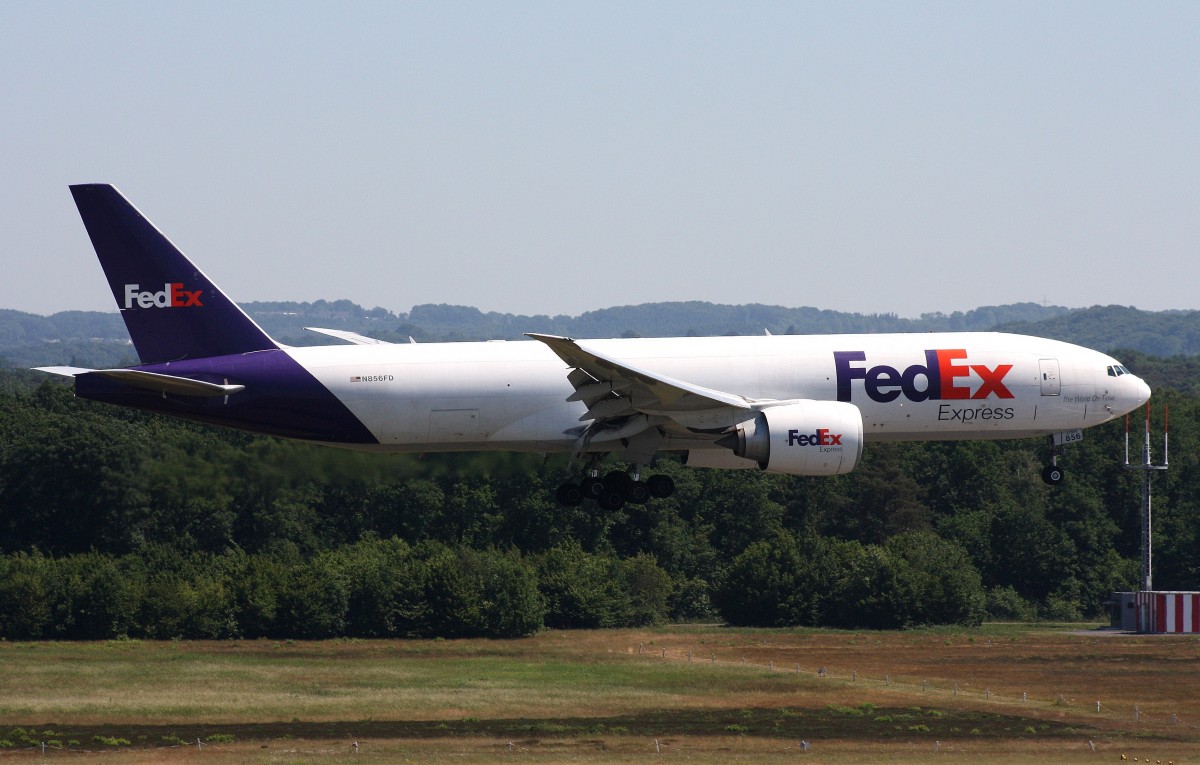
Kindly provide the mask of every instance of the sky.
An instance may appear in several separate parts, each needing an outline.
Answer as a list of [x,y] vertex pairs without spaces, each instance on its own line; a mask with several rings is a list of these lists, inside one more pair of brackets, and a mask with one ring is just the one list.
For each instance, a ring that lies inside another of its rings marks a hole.
[[663,301],[772,304],[908,316],[1027,301],[1074,307],[1116,303],[1149,310],[1200,309],[1200,3],[1188,2],[584,2],[11,2],[0,5],[0,307],[44,314],[66,310],[116,310],[66,186],[86,182],[113,183],[236,301],[343,299],[400,312],[423,303],[447,303],[509,313],[575,315],[598,308]]

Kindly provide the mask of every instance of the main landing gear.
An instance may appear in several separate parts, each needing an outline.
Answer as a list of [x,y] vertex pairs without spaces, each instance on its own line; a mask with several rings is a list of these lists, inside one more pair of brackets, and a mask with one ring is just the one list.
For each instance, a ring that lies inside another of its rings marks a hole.
[[1058,457],[1065,453],[1065,446],[1056,442],[1054,436],[1049,436],[1050,454],[1050,464],[1043,469],[1041,475],[1043,481],[1047,484],[1052,486],[1056,486],[1062,483],[1065,477],[1065,473],[1063,469],[1057,465],[1057,461]]
[[567,482],[558,487],[556,497],[559,504],[566,506],[578,506],[586,499],[595,501],[606,511],[620,510],[626,503],[645,504],[652,498],[666,498],[673,494],[675,487],[673,479],[665,475],[652,475],[644,481],[640,479],[639,470],[635,467],[633,474],[620,470],[614,470],[601,477],[598,470],[589,467],[584,478],[579,483]]

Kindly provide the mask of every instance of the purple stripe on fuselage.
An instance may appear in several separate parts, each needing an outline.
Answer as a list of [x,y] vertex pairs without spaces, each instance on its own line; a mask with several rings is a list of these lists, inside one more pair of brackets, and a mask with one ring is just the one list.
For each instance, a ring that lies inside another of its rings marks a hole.
[[281,349],[140,366],[133,369],[223,384],[245,385],[245,390],[226,397],[208,398],[167,394],[136,388],[96,374],[83,374],[76,377],[76,394],[83,398],[149,410],[183,418],[277,436],[344,444],[377,444],[378,440],[346,406],[303,367]]

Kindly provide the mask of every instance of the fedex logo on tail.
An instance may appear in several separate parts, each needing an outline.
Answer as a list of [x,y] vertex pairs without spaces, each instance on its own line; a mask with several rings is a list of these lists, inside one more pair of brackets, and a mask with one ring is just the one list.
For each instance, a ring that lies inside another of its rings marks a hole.
[[141,308],[200,307],[204,305],[201,301],[202,290],[189,291],[184,288],[184,283],[166,283],[162,291],[156,292],[142,291],[139,284],[125,284],[124,308],[128,309],[136,306]]
[[[1001,364],[991,368],[986,365],[968,363],[966,349],[936,349],[925,351],[925,363],[911,365],[903,370],[884,364],[869,367],[865,365],[866,355],[864,351],[844,351],[834,352],[838,401],[848,402],[852,401],[852,382],[862,379],[864,392],[871,400],[881,403],[891,402],[902,395],[910,401],[998,398],[1009,399],[1014,397],[1004,383],[1004,378],[1012,369],[1012,364]],[[971,382],[972,372],[980,379],[977,387]]]

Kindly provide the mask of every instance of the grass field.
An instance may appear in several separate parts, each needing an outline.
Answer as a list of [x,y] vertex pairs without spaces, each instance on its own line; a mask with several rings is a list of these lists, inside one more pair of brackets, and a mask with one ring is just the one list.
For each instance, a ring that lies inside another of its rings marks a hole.
[[0,643],[0,761],[41,758],[64,759],[110,763],[183,762],[316,763],[353,758],[365,762],[637,762],[664,758],[684,762],[1046,762],[1200,762],[1200,641],[1195,637],[1113,635],[1048,626],[989,625],[977,630],[858,632],[677,627],[638,631],[552,632],[517,641],[433,641]]

